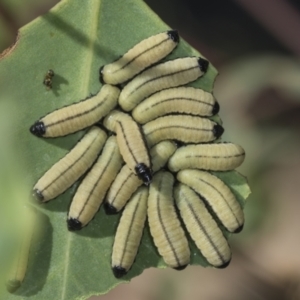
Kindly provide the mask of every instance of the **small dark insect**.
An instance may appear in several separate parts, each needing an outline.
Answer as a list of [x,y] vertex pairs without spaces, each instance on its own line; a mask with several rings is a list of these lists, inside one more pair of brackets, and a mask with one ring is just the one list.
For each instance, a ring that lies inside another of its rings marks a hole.
[[44,79],[43,84],[47,87],[47,91],[48,90],[52,89],[52,79],[54,76],[55,75],[53,70],[51,69],[49,69],[46,74]]

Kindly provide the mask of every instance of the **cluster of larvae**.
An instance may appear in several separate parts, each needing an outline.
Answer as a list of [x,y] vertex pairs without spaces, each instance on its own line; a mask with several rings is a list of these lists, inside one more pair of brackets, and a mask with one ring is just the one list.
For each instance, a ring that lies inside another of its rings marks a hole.
[[210,63],[202,57],[183,57],[158,63],[165,57],[179,44],[178,31],[171,30],[150,37],[140,42],[117,60],[100,68],[100,79],[102,87],[97,95],[50,113],[37,121],[29,130],[38,137],[52,138],[69,134],[90,127],[88,131],[72,150],[48,170],[38,181],[34,187],[35,196],[43,203],[55,198],[66,190],[85,174],[72,200],[67,219],[67,226],[70,231],[79,230],[88,224],[94,217],[102,203],[107,214],[122,213],[115,237],[112,253],[112,268],[114,275],[118,278],[126,274],[131,267],[136,256],[147,217],[151,234],[158,251],[168,266],[177,269],[184,269],[190,263],[190,249],[183,225],[178,217],[178,211],[187,230],[199,249],[210,265],[219,268],[227,266],[231,258],[230,247],[220,228],[220,223],[229,232],[236,233],[242,229],[244,221],[242,208],[229,187],[208,171],[222,171],[233,170],[243,162],[245,154],[240,146],[230,143],[214,143],[223,133],[223,127],[209,118],[219,112],[219,105],[212,94],[200,89],[187,86],[187,84],[194,81],[205,74]]

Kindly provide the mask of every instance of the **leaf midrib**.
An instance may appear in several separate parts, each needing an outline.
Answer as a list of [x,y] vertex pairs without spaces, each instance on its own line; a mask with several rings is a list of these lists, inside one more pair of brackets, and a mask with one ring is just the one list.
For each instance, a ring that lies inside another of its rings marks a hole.
[[[80,90],[83,92],[79,93],[83,95],[88,95],[90,88],[91,72],[94,55],[94,51],[93,50],[95,46],[98,37],[97,36],[100,18],[100,10],[102,2],[103,1],[99,0],[95,2],[92,11],[93,12],[90,18],[90,28],[89,32],[91,37],[92,37],[89,41],[88,47],[87,47],[89,51],[86,51],[87,55],[86,56],[85,62],[82,66],[82,70],[81,74],[83,74],[82,78],[83,78]],[[69,275],[70,256],[71,246],[73,239],[73,234],[69,232],[68,237],[66,242],[65,253],[65,258],[64,262],[66,266],[64,270],[62,288],[61,299],[63,300],[67,299],[66,297]]]
[[93,14],[91,16],[90,21],[91,27],[89,31],[91,37],[92,37],[89,41],[88,47],[89,51],[87,51],[88,54],[84,64],[82,64],[83,71],[82,74],[84,74],[81,87],[82,93],[80,94],[88,96],[90,91],[91,73],[93,60],[95,51],[92,51],[95,47],[97,39],[99,39],[98,33],[98,29],[100,21],[100,10],[102,2],[101,0],[100,0],[93,2],[97,4],[95,4],[92,10]]

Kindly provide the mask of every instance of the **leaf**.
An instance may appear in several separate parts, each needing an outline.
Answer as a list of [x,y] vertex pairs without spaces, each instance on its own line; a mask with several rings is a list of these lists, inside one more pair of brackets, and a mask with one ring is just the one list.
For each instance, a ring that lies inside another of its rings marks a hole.
[[[91,94],[95,94],[101,87],[98,78],[99,67],[117,58],[141,40],[169,28],[141,0],[92,0],[88,1],[72,0],[63,0],[45,15],[38,18],[21,29],[16,44],[3,55],[0,64],[0,82],[3,93],[1,101],[9,103],[9,109],[5,114],[15,117],[6,119],[10,125],[8,130],[0,136],[2,143],[8,141],[12,144],[10,164],[14,157],[18,157],[18,179],[14,181],[14,187],[26,185],[28,193],[24,193],[24,202],[28,198],[32,188],[37,179],[71,148],[83,133],[77,133],[63,138],[51,139],[38,139],[29,133],[29,126],[43,115],[60,107],[85,98]],[[69,233],[66,226],[66,213],[76,185],[61,196],[45,205],[36,205],[41,215],[41,221],[37,226],[41,232],[32,248],[27,274],[22,286],[14,296],[4,292],[5,299],[23,299],[28,296],[32,299],[85,299],[94,294],[103,294],[121,282],[127,281],[138,275],[146,268],[153,266],[164,267],[164,263],[158,254],[150,237],[148,229],[146,229],[137,258],[128,275],[122,280],[115,279],[110,269],[110,261],[113,239],[119,216],[106,216],[102,209],[88,226],[78,233]],[[243,203],[249,192],[246,180],[234,171],[220,176],[234,186],[233,191]],[[217,72],[211,64],[206,75],[192,84],[211,92]],[[182,40],[179,46],[168,58],[200,55]],[[53,79],[53,89],[48,91],[42,83],[48,69],[53,69],[56,75]],[[208,265],[193,244],[192,244],[192,264]]]

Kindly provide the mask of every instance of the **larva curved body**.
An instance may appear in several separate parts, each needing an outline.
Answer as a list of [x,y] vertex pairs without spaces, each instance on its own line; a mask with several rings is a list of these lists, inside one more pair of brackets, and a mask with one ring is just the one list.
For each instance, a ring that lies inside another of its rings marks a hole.
[[127,81],[148,67],[162,59],[166,56],[173,51],[173,50],[178,44],[179,40],[179,36],[177,30],[171,30],[150,37],[142,41],[136,45],[126,53],[120,58],[114,62],[106,65],[100,68],[100,81],[114,85],[118,85]]
[[185,184],[192,188],[196,193],[200,195],[200,198],[206,202],[215,214],[216,216],[222,224],[229,232],[236,233],[240,232],[242,230],[244,222],[244,217],[242,209],[236,198],[227,185],[226,185],[217,177],[207,172],[198,170],[187,169],[185,170],[181,170],[177,175],[177,179],[184,184]]
[[45,116],[32,125],[30,129],[31,133],[39,137],[55,137],[67,135],[88,127],[96,123],[108,113],[116,106],[120,91],[117,87],[109,85],[104,85],[101,89],[98,94],[87,99],[54,111]]
[[168,139],[180,141],[186,143],[200,143],[209,142],[213,141],[218,138],[223,134],[224,130],[222,126],[206,118],[196,117],[185,115],[171,115],[158,118],[146,124],[142,127],[148,146],[150,147],[163,140],[168,140]]
[[129,168],[126,164],[125,164],[117,175],[110,188],[107,194],[106,199],[104,204],[105,212],[108,214],[115,214],[119,212],[125,205],[137,188],[143,184],[142,180],[139,179]]
[[75,230],[79,230],[90,222],[97,212],[104,199],[106,193],[117,174],[122,166],[123,162],[115,136],[111,136],[107,141],[100,156],[97,161],[78,187],[71,204],[68,215],[68,229],[72,231]]
[[175,187],[174,193],[176,204],[185,225],[189,233],[196,245],[208,262],[208,263],[217,268],[225,268],[230,263],[231,257],[231,251],[227,241],[217,224],[205,206],[204,202],[199,197],[191,188],[183,184],[180,184]]
[[169,88],[187,84],[188,83],[194,81],[205,73],[208,67],[208,61],[202,58],[194,57],[186,57],[184,58],[180,58],[162,63],[150,68],[138,75],[126,85],[120,93],[119,104],[124,111],[130,111],[140,103],[144,99],[150,95],[158,91]]
[[165,115],[175,113],[203,116],[205,117],[215,115],[219,110],[219,105],[211,93],[206,92],[202,89],[190,87],[178,87],[176,88],[172,88],[160,91],[152,95],[136,106],[132,112],[133,117],[139,124],[144,124],[152,120]]
[[106,132],[95,126],[91,128],[75,146],[71,151],[55,164],[40,178],[33,188],[35,195],[40,201],[45,202],[51,200],[64,192],[88,170],[96,159],[104,144],[107,138]]
[[205,170],[220,171],[226,171],[235,169],[243,163],[245,157],[245,153],[244,149],[240,146],[236,144],[230,143],[218,143],[214,144],[208,144],[190,145],[184,146],[178,149],[170,159],[168,163],[168,167],[172,172],[176,172],[182,169],[188,169],[193,168]]
[[150,149],[150,155],[153,167],[153,172],[157,172],[158,171],[165,166],[169,159],[173,154],[176,151],[177,147],[175,143],[171,141],[167,140],[160,142],[154,146]]
[[104,124],[105,128],[112,132],[116,133],[116,124],[122,120],[122,119],[127,118],[127,114],[118,110],[112,110],[112,111],[108,113],[106,117],[105,117],[103,121],[103,126]]
[[140,244],[147,214],[147,210],[148,190],[146,187],[140,187],[134,194],[126,206],[123,212],[120,220],[118,225],[114,241],[112,253],[112,263],[111,263],[113,272],[116,278],[119,278],[123,276],[128,272],[132,265],[134,261],[137,254],[138,248]]
[[135,121],[128,115],[123,113],[118,118],[116,122],[115,129],[117,140],[121,154],[124,160],[130,169],[147,185],[151,182],[152,176],[150,157],[141,131],[139,127]]
[[[105,206],[105,210],[107,214],[114,214],[119,212],[125,205],[137,188],[143,184],[142,180],[141,180],[131,171],[127,165],[124,165],[121,170],[116,177],[109,190],[106,196]],[[171,155],[175,152],[176,148],[175,142],[168,141],[164,141],[159,143],[150,149],[150,155],[152,163],[153,172],[160,170],[167,162]]]
[[174,205],[173,191],[174,178],[170,172],[159,171],[154,177],[149,189],[148,208],[147,212],[150,231],[159,253],[163,258],[166,264],[171,267],[180,270],[184,268],[189,264],[190,258],[190,252],[188,242],[183,229],[176,213]]
[[7,290],[11,293],[15,292],[21,285],[24,279],[26,274],[29,257],[34,231],[35,224],[36,220],[36,216],[34,211],[30,207],[24,206],[24,210],[25,214],[23,219],[24,223],[22,226],[22,233],[20,233],[19,240],[17,244],[17,250],[9,273],[6,282],[6,286]]

